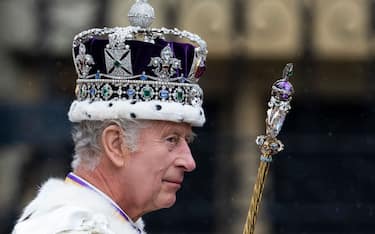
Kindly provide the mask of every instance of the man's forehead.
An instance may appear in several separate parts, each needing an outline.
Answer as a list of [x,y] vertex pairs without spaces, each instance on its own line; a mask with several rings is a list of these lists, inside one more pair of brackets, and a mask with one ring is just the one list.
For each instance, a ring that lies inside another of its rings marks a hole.
[[151,121],[152,124],[151,125],[154,130],[159,131],[161,134],[176,133],[189,135],[192,134],[192,128],[190,124],[184,123],[179,123],[168,121]]

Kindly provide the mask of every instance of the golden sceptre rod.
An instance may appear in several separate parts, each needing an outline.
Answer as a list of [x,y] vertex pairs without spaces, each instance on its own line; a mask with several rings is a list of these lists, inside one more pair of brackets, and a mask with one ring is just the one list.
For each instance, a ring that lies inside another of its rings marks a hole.
[[283,150],[284,146],[281,141],[276,138],[280,131],[287,114],[291,108],[290,103],[294,90],[292,85],[289,81],[289,79],[293,74],[293,63],[288,63],[283,70],[282,79],[276,81],[272,86],[271,97],[268,106],[266,122],[266,134],[258,136],[255,143],[259,146],[261,154],[260,159],[260,164],[258,170],[258,172],[251,199],[248,213],[245,225],[243,230],[243,234],[253,234],[254,232],[258,211],[267,175],[272,160],[272,156]]

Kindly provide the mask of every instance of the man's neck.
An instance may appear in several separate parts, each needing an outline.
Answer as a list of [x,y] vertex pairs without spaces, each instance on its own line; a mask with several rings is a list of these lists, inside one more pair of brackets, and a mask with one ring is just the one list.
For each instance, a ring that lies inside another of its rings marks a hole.
[[130,198],[126,195],[130,195],[123,192],[124,186],[125,185],[119,184],[118,174],[117,176],[112,172],[115,170],[109,170],[101,169],[100,165],[93,170],[88,170],[84,168],[77,168],[74,172],[75,174],[84,179],[94,186],[103,193],[105,194],[123,210],[133,222],[136,222],[143,214],[140,209],[137,208],[135,201],[129,201]]
[[92,190],[97,193],[109,202],[113,207],[126,221],[130,222],[133,227],[134,228],[139,231],[140,234],[140,229],[130,217],[125,213],[123,209],[119,207],[118,203],[113,200],[110,196],[103,191],[96,185],[91,181],[92,182],[89,181],[91,177],[88,177],[84,178],[84,173],[80,173],[76,171],[68,174],[66,179],[71,180],[82,186]]

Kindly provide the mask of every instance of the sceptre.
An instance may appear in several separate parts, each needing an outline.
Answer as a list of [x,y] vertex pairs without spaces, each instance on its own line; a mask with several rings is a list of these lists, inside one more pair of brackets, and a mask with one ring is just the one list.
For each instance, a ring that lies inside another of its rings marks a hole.
[[282,79],[276,81],[272,86],[271,97],[268,103],[268,107],[266,121],[266,134],[258,136],[256,140],[256,143],[259,147],[261,153],[260,162],[251,200],[245,225],[243,230],[243,234],[253,234],[254,232],[258,211],[262,196],[266,179],[270,164],[272,161],[272,156],[278,153],[284,149],[284,146],[281,141],[276,138],[281,129],[287,114],[291,108],[290,104],[294,90],[292,85],[289,81],[289,79],[293,74],[293,63],[288,63],[284,68],[282,75]]

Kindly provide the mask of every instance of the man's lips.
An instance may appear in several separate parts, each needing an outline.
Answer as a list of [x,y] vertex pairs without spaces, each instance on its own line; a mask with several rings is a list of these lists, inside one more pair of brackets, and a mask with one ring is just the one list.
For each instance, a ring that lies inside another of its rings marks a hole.
[[161,180],[165,183],[166,183],[166,185],[170,186],[176,189],[177,189],[181,188],[183,180],[181,179],[163,179],[165,180]]
[[181,185],[183,181],[182,180],[178,180],[164,179],[163,182],[166,182],[176,184]]

